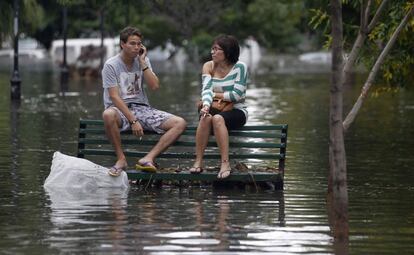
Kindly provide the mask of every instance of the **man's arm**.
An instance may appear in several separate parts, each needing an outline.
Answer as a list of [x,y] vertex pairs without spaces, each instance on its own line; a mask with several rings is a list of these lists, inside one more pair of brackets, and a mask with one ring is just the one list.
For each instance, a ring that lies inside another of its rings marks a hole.
[[134,135],[141,137],[143,136],[143,131],[142,127],[139,122],[137,122],[135,117],[134,115],[129,109],[125,103],[120,97],[118,91],[118,87],[109,87],[108,90],[109,95],[112,102],[125,116],[128,120],[129,124],[130,123],[134,122],[134,124],[131,124],[131,128]]
[[[159,80],[158,78],[152,70],[148,68],[143,73],[143,74],[145,81],[149,87],[153,90],[155,90],[159,89]],[[142,65],[144,66],[143,71],[146,67],[146,64]]]
[[140,63],[140,65],[143,71],[143,76],[145,80],[145,81],[151,90],[155,90],[159,89],[159,80],[157,76],[155,74],[148,66],[145,60],[145,59],[147,55],[147,51],[146,47],[142,45],[143,53],[137,57]]
[[116,107],[125,115],[129,122],[132,122],[134,119],[135,121],[135,116],[130,112],[127,106],[124,101],[120,98],[118,91],[118,87],[109,87],[108,90],[110,98],[114,105]]

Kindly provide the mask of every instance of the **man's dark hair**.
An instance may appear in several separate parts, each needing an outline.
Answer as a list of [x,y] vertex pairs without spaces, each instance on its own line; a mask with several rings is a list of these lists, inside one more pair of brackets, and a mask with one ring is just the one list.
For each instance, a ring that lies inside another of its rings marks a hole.
[[214,39],[213,44],[216,44],[220,46],[223,50],[226,60],[230,62],[231,64],[235,64],[238,60],[239,59],[240,49],[238,41],[234,36],[230,35],[220,35]]
[[[141,38],[142,40],[142,35],[139,29],[136,29],[138,28],[127,26],[129,27],[124,28],[120,33],[120,44],[121,42],[125,43],[127,42],[129,37],[133,35],[135,35]],[[120,46],[122,50],[121,43],[120,45]]]

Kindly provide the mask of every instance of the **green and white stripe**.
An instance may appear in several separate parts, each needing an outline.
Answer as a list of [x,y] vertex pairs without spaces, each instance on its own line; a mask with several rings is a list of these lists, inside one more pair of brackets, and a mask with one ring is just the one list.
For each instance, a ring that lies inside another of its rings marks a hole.
[[243,111],[247,117],[248,115],[245,102],[246,91],[247,87],[247,67],[245,63],[238,61],[233,67],[229,73],[222,79],[218,78],[212,78],[211,75],[205,74],[202,75],[202,83],[203,87],[201,95],[202,97],[203,105],[207,105],[210,106],[212,101],[213,96],[213,92],[220,92],[224,93],[224,99],[227,101],[231,101],[235,103],[234,107]]

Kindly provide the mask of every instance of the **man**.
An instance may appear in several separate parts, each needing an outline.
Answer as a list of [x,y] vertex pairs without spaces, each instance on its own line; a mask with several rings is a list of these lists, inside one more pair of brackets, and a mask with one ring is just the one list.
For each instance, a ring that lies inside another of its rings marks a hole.
[[105,131],[108,138],[114,147],[118,161],[110,168],[109,173],[112,176],[119,176],[127,166],[127,161],[121,145],[120,131],[131,129],[133,134],[141,139],[145,131],[152,131],[163,134],[158,142],[147,155],[137,161],[136,168],[145,171],[156,172],[157,168],[154,162],[155,158],[172,144],[182,133],[186,127],[186,123],[184,119],[166,112],[155,109],[150,106],[142,84],[144,79],[149,88],[153,90],[159,89],[159,81],[152,69],[147,53],[147,49],[142,43],[142,35],[138,29],[133,27],[127,27],[120,32],[120,42],[121,52],[117,55],[111,58],[106,61],[102,71],[102,75],[104,92],[103,96],[105,108],[103,116]]

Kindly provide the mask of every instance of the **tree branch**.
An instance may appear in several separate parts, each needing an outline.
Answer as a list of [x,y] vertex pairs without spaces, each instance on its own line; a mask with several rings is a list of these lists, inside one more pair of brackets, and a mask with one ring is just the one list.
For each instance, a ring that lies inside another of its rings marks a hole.
[[371,6],[371,0],[368,0],[366,7],[364,5],[365,1],[362,1],[360,8],[360,30],[365,31],[369,17],[370,10]]
[[386,5],[389,0],[383,0],[378,8],[367,29],[367,33],[371,32],[373,28],[374,28],[378,21],[380,16]]
[[[369,19],[370,11],[372,3],[372,2],[373,1],[369,0],[368,1],[367,5],[365,9],[365,13],[363,14],[364,20],[365,21],[363,25],[365,26],[363,26],[364,32],[367,27],[367,23]],[[361,26],[362,28],[362,23]]]
[[376,76],[385,58],[388,54],[390,50],[393,46],[399,34],[408,22],[414,12],[414,7],[411,8],[401,22],[389,40],[372,68],[368,77],[362,89],[361,93],[353,107],[346,117],[343,123],[344,131],[346,131],[354,120],[368,93],[369,88],[371,87]]
[[[388,0],[383,0],[381,3],[369,25],[366,27],[368,20],[369,14],[369,10],[371,7],[371,1],[369,1],[365,9],[365,17],[363,22],[361,19],[361,27],[356,40],[355,41],[353,47],[346,60],[344,66],[343,70],[344,74],[344,84],[346,84],[349,78],[352,69],[355,64],[358,55],[360,50],[361,49],[366,37],[371,31],[378,21],[381,14],[385,7]],[[361,17],[364,16],[362,13],[363,11],[363,7],[361,10]]]

